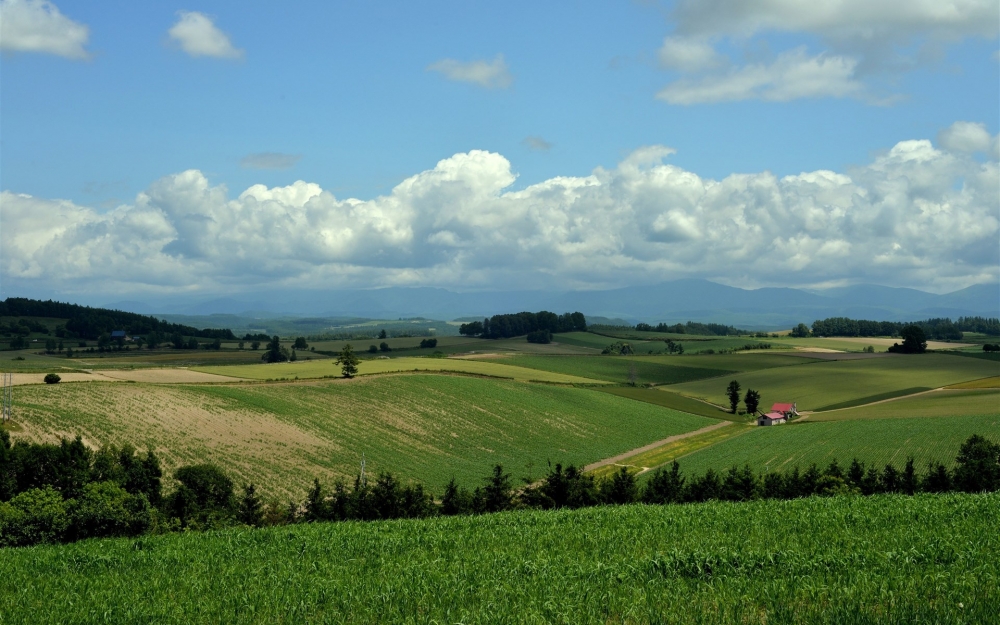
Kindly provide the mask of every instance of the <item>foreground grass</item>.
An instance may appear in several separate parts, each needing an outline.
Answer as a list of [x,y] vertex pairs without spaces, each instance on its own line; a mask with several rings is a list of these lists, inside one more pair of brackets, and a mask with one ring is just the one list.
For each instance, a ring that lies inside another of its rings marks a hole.
[[489,516],[389,522],[322,524],[85,542],[5,551],[0,559],[0,573],[9,591],[0,594],[0,617],[6,623],[213,623],[394,622],[421,623],[854,623],[993,623],[1000,592],[996,563],[1000,556],[1000,495],[978,495],[849,497],[652,507],[638,505],[555,512],[513,512]]
[[853,458],[881,467],[890,462],[901,469],[908,456],[913,456],[918,467],[923,469],[929,461],[938,461],[951,468],[962,442],[973,434],[979,434],[1000,443],[1000,414],[976,416],[924,418],[868,419],[819,422],[806,421],[770,427],[755,427],[743,436],[725,441],[686,457],[679,463],[686,474],[700,474],[712,467],[717,471],[748,464],[756,471],[787,471],[797,464],[803,471],[812,462],[824,468],[834,458],[845,468]]
[[303,497],[314,476],[328,482],[338,476],[353,476],[364,452],[370,473],[387,470],[424,484],[437,494],[453,475],[465,486],[477,486],[495,463],[501,463],[517,477],[543,474],[549,461],[585,465],[673,435],[712,425],[713,420],[585,389],[459,376],[416,374],[292,384],[168,385],[101,383],[24,387],[18,389],[18,420],[24,429],[17,436],[40,442],[79,434],[91,445],[131,443],[137,447],[154,449],[169,470],[180,465],[210,461],[218,463],[240,483],[253,481],[268,495]]
[[[797,402],[799,410],[811,410],[916,387],[935,388],[1000,374],[1000,362],[941,354],[911,355],[859,360],[820,362],[799,366],[774,368],[735,375],[744,389],[753,388],[762,394],[761,406],[765,408],[776,402]],[[725,393],[728,380],[710,379],[676,385],[672,390],[719,404],[726,404]]]
[[[401,357],[396,358],[364,360],[359,363],[358,374],[362,376],[376,374],[417,371],[446,372],[455,372],[525,381],[571,384],[594,384],[602,381],[574,375],[512,366],[508,361],[500,362],[446,358]],[[253,380],[285,380],[341,377],[341,368],[331,359],[304,362],[291,362],[272,364],[259,364],[244,366],[197,367],[197,371]]]

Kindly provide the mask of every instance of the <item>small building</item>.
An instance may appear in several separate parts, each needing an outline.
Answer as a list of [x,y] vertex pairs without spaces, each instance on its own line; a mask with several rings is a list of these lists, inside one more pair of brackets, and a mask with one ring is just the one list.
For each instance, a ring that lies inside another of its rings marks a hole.
[[786,419],[795,416],[799,416],[796,403],[774,403],[770,411],[772,413],[779,413],[785,416]]
[[110,335],[112,340],[116,340],[131,341],[131,337],[127,336],[126,332],[123,330],[113,330]]
[[773,411],[758,417],[757,422],[758,426],[770,426],[785,423],[787,419],[786,415],[782,413]]

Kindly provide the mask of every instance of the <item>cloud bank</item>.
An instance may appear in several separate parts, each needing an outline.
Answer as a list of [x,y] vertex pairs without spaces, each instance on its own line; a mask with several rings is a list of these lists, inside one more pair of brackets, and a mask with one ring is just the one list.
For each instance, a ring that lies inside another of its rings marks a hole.
[[64,16],[53,3],[42,0],[0,0],[0,50],[11,52],[28,52],[53,54],[71,59],[86,59],[90,56],[84,47],[87,43],[89,35],[89,28]]
[[968,152],[984,142],[962,122],[948,129],[961,149],[949,150],[925,140],[902,141],[867,164],[847,172],[815,171],[779,178],[768,172],[736,174],[715,181],[663,162],[673,151],[660,145],[638,149],[612,169],[597,168],[586,177],[557,177],[514,191],[511,162],[499,154],[476,150],[455,155],[401,182],[389,194],[368,200],[341,199],[316,184],[299,181],[284,187],[252,186],[235,197],[195,169],[160,178],[131,202],[106,213],[68,202],[2,191],[1,267],[5,280],[26,281],[62,292],[240,292],[268,287],[319,288],[419,285],[494,289],[611,287],[698,276],[743,286],[796,285],[863,281],[945,291],[1000,279],[1000,198],[997,193],[1000,172],[995,151],[983,163]]
[[[657,94],[660,99],[682,105],[756,99],[774,101],[819,97],[855,97],[878,103],[892,102],[895,97],[876,96],[866,83],[879,84],[877,78],[913,69],[928,59],[938,59],[946,46],[971,38],[995,40],[1000,32],[1000,4],[992,0],[840,0],[836,2],[801,2],[797,0],[680,0],[671,11],[676,30],[665,39],[659,51],[660,66],[681,75]],[[722,50],[742,48],[749,57],[771,47],[768,36],[798,36],[818,44],[822,51],[810,54],[804,45],[785,50],[760,61],[734,60]]]
[[244,51],[235,47],[232,43],[228,35],[216,27],[211,18],[199,12],[180,11],[178,21],[168,31],[169,37],[179,45],[184,52],[193,57],[199,57],[204,56],[227,59],[238,59],[243,57]]

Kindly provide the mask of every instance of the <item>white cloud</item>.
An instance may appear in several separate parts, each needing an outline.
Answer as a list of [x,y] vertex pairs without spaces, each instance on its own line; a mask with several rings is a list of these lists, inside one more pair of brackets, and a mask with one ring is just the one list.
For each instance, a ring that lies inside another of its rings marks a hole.
[[452,59],[443,59],[428,66],[427,70],[441,73],[449,80],[474,84],[489,89],[504,89],[512,85],[513,79],[502,54],[498,54],[492,61],[479,60],[464,62]]
[[867,281],[945,290],[987,280],[1000,280],[1000,196],[996,193],[1000,172],[996,159],[978,162],[963,149],[935,148],[928,140],[902,141],[866,165],[847,172],[816,171],[780,178],[766,172],[707,179],[664,162],[673,151],[660,145],[638,149],[612,169],[597,168],[589,176],[552,178],[519,190],[509,190],[515,179],[510,163],[502,155],[481,151],[457,154],[399,183],[389,194],[367,200],[338,198],[317,184],[300,181],[282,188],[254,185],[235,197],[196,169],[161,178],[131,202],[105,214],[70,202],[1,192],[0,269],[5,280],[26,280],[55,289],[103,291],[140,289],[236,291],[265,286],[371,286],[396,284],[504,288],[602,287],[686,277],[703,277],[760,284],[808,284]]
[[[891,90],[893,82],[884,78],[925,64],[941,62],[945,46],[969,38],[996,39],[1000,30],[1000,4],[993,0],[845,0],[826,2],[802,2],[798,0],[680,0],[673,9],[674,33],[666,38],[659,52],[661,67],[686,74],[668,85],[659,96],[666,101],[684,104],[753,98],[784,100],[806,97],[859,97],[874,103],[893,102],[897,97],[872,98],[866,85],[880,85],[882,91]],[[786,41],[789,34],[820,48],[819,53],[790,65],[788,55],[804,57],[803,49],[782,51],[773,62],[735,63],[715,47],[724,44],[738,52],[741,47],[750,57],[772,47],[774,34],[781,34]]]
[[249,169],[272,170],[281,170],[293,168],[301,158],[301,155],[297,155],[271,152],[258,153],[250,154],[242,158],[240,162],[242,167]]
[[0,50],[12,52],[29,52],[48,53],[72,59],[85,59],[90,56],[84,47],[88,40],[89,32],[87,26],[74,21],[63,15],[53,3],[42,0],[0,0]]
[[938,143],[943,147],[951,151],[972,153],[989,151],[995,142],[983,124],[962,121],[958,121],[948,128],[940,132],[938,136]]
[[670,69],[686,72],[696,72],[715,68],[727,64],[728,60],[714,49],[711,44],[702,39],[672,36],[667,36],[658,54],[661,66]]
[[785,101],[801,98],[857,96],[863,92],[863,85],[854,78],[855,60],[836,56],[808,56],[804,47],[781,54],[772,64],[754,64],[732,69],[722,74],[711,74],[695,78],[682,78],[668,85],[657,94],[658,98],[673,104],[684,105],[753,99],[772,101]]
[[193,57],[206,56],[220,58],[235,59],[243,57],[244,51],[233,46],[228,35],[217,28],[211,18],[199,12],[180,11],[178,21],[168,31],[170,38],[178,43],[183,51]]

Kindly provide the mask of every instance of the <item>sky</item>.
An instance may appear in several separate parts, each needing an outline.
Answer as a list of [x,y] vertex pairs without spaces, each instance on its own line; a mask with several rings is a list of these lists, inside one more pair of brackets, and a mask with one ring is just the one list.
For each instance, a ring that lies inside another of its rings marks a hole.
[[828,287],[870,283],[942,292],[1000,280],[1000,5],[994,0],[683,0],[676,2],[378,2],[112,2],[0,0],[0,296],[73,297],[212,296],[270,289],[312,289],[436,286],[454,290],[599,289],[700,277],[735,286]]

